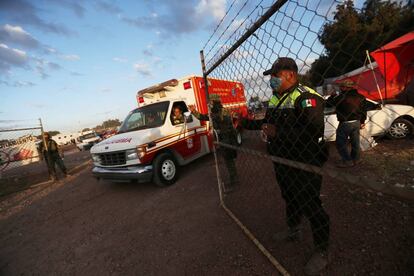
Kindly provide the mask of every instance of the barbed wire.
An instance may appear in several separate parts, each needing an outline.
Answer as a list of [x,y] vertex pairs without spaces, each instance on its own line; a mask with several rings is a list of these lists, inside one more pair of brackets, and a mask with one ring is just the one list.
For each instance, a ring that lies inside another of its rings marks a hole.
[[213,37],[218,29],[220,27],[224,20],[227,16],[232,8],[236,1],[239,1],[237,0],[233,0],[233,1],[229,7],[220,21],[215,28],[213,32],[207,41],[202,48],[204,50],[207,45]]

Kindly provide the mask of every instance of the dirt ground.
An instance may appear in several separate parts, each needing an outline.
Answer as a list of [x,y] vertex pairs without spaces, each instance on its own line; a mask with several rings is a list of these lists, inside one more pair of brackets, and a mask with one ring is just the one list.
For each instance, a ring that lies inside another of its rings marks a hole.
[[[402,199],[375,191],[369,190],[325,176],[322,187],[321,196],[324,207],[330,216],[331,224],[330,252],[331,262],[324,275],[413,275],[414,271],[413,255],[414,249],[414,205],[412,200]],[[237,159],[237,169],[242,182],[237,190],[225,197],[226,204],[292,275],[303,275],[302,268],[312,253],[312,240],[310,226],[306,219],[302,220],[305,236],[303,241],[291,243],[278,243],[271,238],[274,233],[286,229],[284,210],[285,206],[274,176],[272,163],[267,160],[244,153],[239,153]],[[393,186],[404,183],[403,191],[410,192],[414,183],[412,171],[414,166],[411,162],[414,158],[414,140],[393,141],[380,139],[378,146],[363,154],[364,163],[352,169],[344,170],[353,175],[363,175]],[[256,140],[252,141],[255,135],[248,135],[243,146],[265,151],[264,145]],[[330,160],[327,165],[332,167],[338,156],[332,146]],[[221,163],[221,170],[224,181],[228,181],[225,168]]]
[[[2,173],[0,180],[0,198],[13,193],[24,190],[34,184],[44,182],[49,179],[46,165],[44,161],[34,163],[19,167],[9,169]],[[82,163],[90,159],[90,155],[88,151],[80,152],[73,147],[75,146],[65,146],[65,152],[64,163],[68,170],[71,170]],[[61,176],[61,172],[57,168],[57,173]]]
[[60,183],[47,187],[35,194],[25,196],[16,201],[17,206],[9,199],[0,212],[0,275],[60,275],[64,274],[75,275],[276,275],[275,270],[228,217],[219,206],[215,176],[214,164],[212,156],[207,156],[187,166],[176,185],[163,189],[147,184],[97,182],[91,177],[90,168]]
[[[90,167],[60,182],[43,184],[21,192],[2,197],[0,201],[0,275],[34,274],[39,275],[58,274],[109,275],[278,275],[277,271],[246,237],[219,206],[216,177],[213,156],[207,156],[183,168],[178,183],[163,190],[147,184],[96,182],[90,172]],[[412,257],[414,250],[414,205],[412,201],[398,198],[325,177],[321,197],[331,220],[330,266],[322,275],[412,275],[414,268]],[[284,204],[275,180],[271,162],[241,153],[237,157],[237,168],[242,180],[239,189],[225,197],[225,203],[292,275],[303,275],[302,268],[312,252],[312,240],[308,223],[304,221],[304,241],[292,243],[277,243],[270,238],[277,231],[285,229],[284,214]],[[390,185],[411,189],[411,184],[413,140],[396,141],[382,140],[374,150],[364,153],[364,163],[349,173],[366,174]],[[263,150],[263,144],[256,140],[257,135],[246,135],[244,145]],[[80,162],[85,160],[80,152],[71,157]],[[330,164],[337,158],[333,149]]]

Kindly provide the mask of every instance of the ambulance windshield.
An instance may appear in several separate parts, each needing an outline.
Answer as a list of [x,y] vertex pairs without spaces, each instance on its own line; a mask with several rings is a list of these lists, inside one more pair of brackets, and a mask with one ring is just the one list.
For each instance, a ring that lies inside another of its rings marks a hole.
[[143,129],[159,127],[164,124],[169,104],[167,100],[166,102],[162,102],[138,108],[130,112],[122,124],[120,128],[118,133],[128,132]]

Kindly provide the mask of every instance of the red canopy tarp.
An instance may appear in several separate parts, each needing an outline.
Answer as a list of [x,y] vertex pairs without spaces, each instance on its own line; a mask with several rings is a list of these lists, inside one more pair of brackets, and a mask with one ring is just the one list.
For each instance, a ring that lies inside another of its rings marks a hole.
[[372,52],[371,51],[371,56],[376,60],[379,68],[381,72],[387,81],[391,81],[397,77],[403,71],[407,71],[407,69],[411,69],[414,61],[414,30],[394,40],[387,44]]
[[357,88],[360,93],[373,100],[378,100],[381,98],[378,92],[373,74],[375,74],[383,99],[393,99],[402,91],[414,76],[414,30],[394,40],[372,52],[370,54],[376,61],[373,72],[366,66],[357,69],[341,76],[335,78],[334,82],[338,83],[348,79],[356,83]]

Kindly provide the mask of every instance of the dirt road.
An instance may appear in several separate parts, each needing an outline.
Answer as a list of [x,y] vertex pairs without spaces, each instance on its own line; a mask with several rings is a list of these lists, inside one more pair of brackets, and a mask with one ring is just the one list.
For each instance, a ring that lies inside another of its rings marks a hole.
[[0,275],[17,275],[24,274],[47,275],[51,274],[58,275],[66,274],[77,275],[106,275],[110,274],[127,275],[270,275],[277,274],[270,264],[219,207],[212,155],[187,166],[177,184],[165,189],[156,188],[150,184],[116,184],[95,181],[88,170],[53,189],[40,200],[34,202],[17,213],[3,217],[0,221]]

